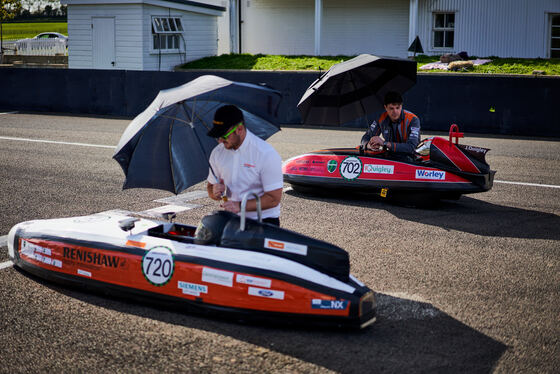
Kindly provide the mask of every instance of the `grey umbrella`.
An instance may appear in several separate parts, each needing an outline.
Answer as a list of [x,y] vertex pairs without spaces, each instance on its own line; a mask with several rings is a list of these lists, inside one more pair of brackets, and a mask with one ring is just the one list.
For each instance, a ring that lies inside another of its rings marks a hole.
[[243,112],[247,128],[262,139],[266,139],[280,129],[275,123],[281,96],[279,92],[259,85],[231,81],[207,74],[179,87],[161,91],[149,107],[132,121],[122,135],[113,157],[121,166],[126,177],[123,188],[152,188],[166,190],[177,194],[189,187],[204,180],[208,174],[209,167],[208,158],[213,148],[218,144],[216,140],[205,135],[212,125],[214,113],[220,106],[227,104],[237,105]]
[[304,124],[333,125],[340,125],[368,115],[383,109],[383,98],[388,91],[396,91],[402,94],[416,83],[416,61],[405,59],[373,56],[364,53],[350,60],[334,65],[318,79],[310,85],[298,103],[298,107]]

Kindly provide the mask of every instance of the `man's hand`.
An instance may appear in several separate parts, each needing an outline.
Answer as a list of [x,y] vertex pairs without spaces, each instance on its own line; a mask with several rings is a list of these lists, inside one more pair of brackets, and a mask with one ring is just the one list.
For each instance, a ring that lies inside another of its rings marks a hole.
[[219,200],[224,195],[225,189],[225,184],[223,183],[223,179],[220,179],[219,183],[214,184],[212,187],[212,191],[214,198],[214,199]]
[[230,200],[226,201],[219,205],[225,210],[231,212],[236,213],[236,214],[240,212],[240,202],[236,201],[235,201]]
[[378,136],[374,136],[369,140],[368,144],[368,148],[369,148],[376,151],[382,149],[384,144],[384,140],[380,137]]
[[213,199],[216,200],[221,200],[226,188],[224,183],[222,179],[220,179],[220,182],[215,184],[207,183],[207,188],[208,196]]

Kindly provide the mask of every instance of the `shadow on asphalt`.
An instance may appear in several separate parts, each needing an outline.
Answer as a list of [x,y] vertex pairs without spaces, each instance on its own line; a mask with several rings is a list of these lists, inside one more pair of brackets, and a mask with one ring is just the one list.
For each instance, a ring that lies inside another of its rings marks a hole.
[[[163,308],[154,304],[133,300],[126,302],[109,295],[101,295],[96,292],[83,292],[74,288],[66,288],[17,269],[19,272],[54,291],[98,307],[193,329],[206,331],[249,343],[263,348],[258,353],[246,352],[252,354],[265,354],[269,351],[276,352],[337,372],[345,373],[418,372],[449,372],[490,373],[507,348],[504,344],[489,337],[464,324],[428,303],[377,293],[378,317],[376,323],[362,330],[355,330],[315,328],[234,321],[230,319],[202,316],[198,313],[188,313],[176,308]],[[215,354],[236,354],[223,347]]]
[[484,236],[537,239],[560,240],[560,219],[558,215],[536,211],[497,205],[463,195],[459,200],[442,201],[422,207],[408,206],[402,202],[392,203],[373,195],[355,195],[351,197],[334,194],[326,195],[313,195],[290,190],[284,193],[296,197],[318,201],[331,202],[353,206],[386,210],[398,218],[434,226],[450,230],[454,230]]

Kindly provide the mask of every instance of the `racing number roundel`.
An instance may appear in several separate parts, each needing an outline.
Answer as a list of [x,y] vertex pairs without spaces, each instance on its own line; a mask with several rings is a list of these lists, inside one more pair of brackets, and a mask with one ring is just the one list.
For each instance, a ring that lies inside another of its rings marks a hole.
[[362,171],[362,164],[361,160],[357,157],[353,156],[349,156],[344,159],[340,164],[340,173],[343,178],[347,180],[353,180],[359,177]]
[[142,268],[145,278],[152,284],[156,286],[164,286],[171,278],[174,271],[174,261],[172,252],[169,248],[162,246],[158,246],[150,249],[143,258],[142,263]]

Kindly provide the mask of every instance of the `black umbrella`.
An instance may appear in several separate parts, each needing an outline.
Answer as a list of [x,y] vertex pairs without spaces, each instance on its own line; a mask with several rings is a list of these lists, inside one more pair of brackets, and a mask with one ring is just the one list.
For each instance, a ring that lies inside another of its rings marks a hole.
[[383,100],[386,93],[390,91],[396,91],[402,94],[416,83],[416,62],[411,60],[397,58],[379,57],[366,54],[362,54],[350,60],[334,65],[311,85],[306,91],[298,104],[303,123],[307,124],[330,125],[340,125],[379,111],[383,109]]
[[218,144],[216,140],[205,135],[212,126],[214,113],[221,105],[234,104],[242,110],[247,128],[256,135],[265,139],[280,130],[275,121],[281,97],[279,92],[262,86],[231,81],[207,74],[179,87],[161,91],[149,107],[132,121],[123,133],[113,157],[121,166],[126,177],[123,188],[152,188],[166,190],[177,194],[189,187],[206,179],[209,168],[208,158],[213,148]]

